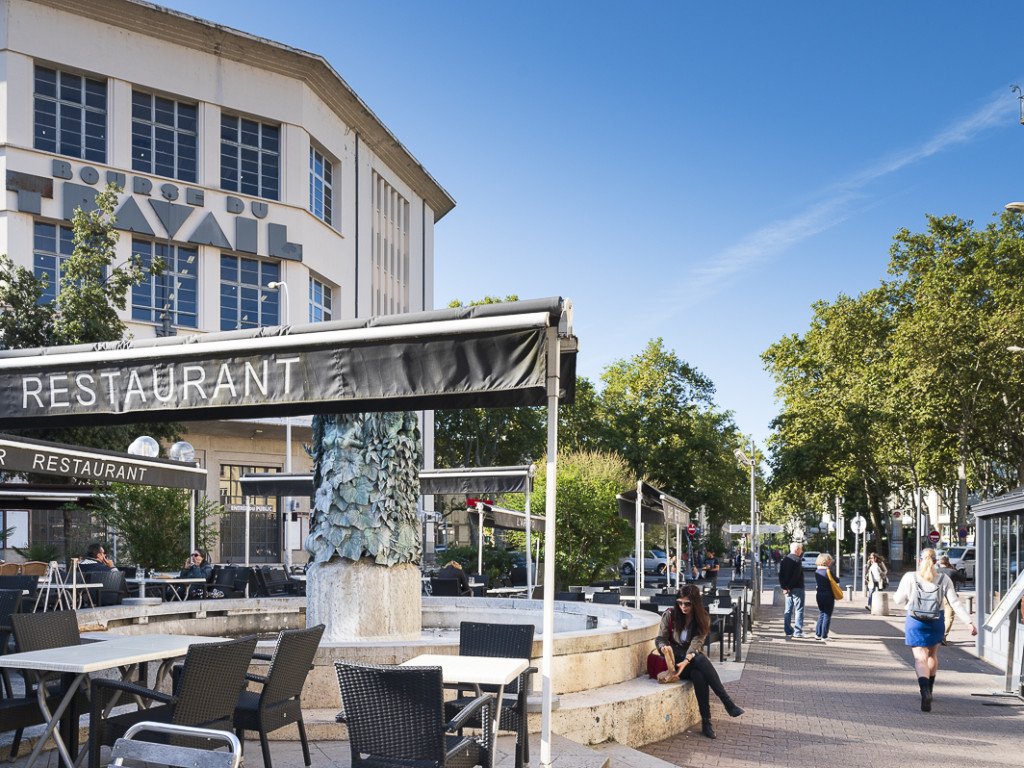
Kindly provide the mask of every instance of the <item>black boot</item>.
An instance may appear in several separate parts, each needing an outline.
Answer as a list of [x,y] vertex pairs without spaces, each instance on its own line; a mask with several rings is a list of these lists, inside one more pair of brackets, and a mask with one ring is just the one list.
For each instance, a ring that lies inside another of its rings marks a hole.
[[732,717],[737,717],[743,714],[744,710],[740,707],[730,698],[728,697],[722,700],[723,705],[727,712]]
[[922,677],[918,677],[919,686],[921,695],[921,711],[927,712],[931,712],[932,694],[928,678]]
[[702,732],[704,736],[710,739],[715,739],[717,738],[716,734],[714,730],[710,719],[706,719],[702,721]]
[[929,677],[928,686],[929,692],[933,692],[934,688],[935,678],[935,676],[933,675]]

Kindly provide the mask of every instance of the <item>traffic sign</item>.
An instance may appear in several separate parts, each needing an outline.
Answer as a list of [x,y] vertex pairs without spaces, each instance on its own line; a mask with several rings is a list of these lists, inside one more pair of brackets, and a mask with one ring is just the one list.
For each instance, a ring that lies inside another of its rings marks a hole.
[[958,537],[961,539],[966,539],[967,537],[968,532],[966,528],[962,528],[958,529]]
[[929,531],[928,538],[930,543],[935,544],[939,542],[941,537],[939,531],[935,530]]
[[852,519],[850,523],[850,528],[854,533],[859,535],[865,531],[867,523],[865,518],[861,515],[858,515]]
[[687,528],[688,535],[692,536],[697,533],[697,527],[694,523],[690,523]]

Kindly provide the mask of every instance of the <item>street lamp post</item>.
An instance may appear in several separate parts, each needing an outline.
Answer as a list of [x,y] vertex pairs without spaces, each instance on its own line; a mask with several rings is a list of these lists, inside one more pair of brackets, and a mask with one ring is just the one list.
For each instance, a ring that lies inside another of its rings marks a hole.
[[736,449],[734,453],[739,463],[750,468],[750,499],[751,521],[750,525],[751,543],[750,553],[751,565],[753,599],[752,603],[754,608],[759,607],[760,598],[759,569],[759,553],[757,543],[757,515],[754,455],[756,456],[754,442],[751,438],[751,458],[747,457],[741,449]]
[[[291,512],[290,507],[291,497],[283,497],[283,503],[285,508],[283,518],[283,541],[284,555],[283,559],[286,569],[291,565],[291,551],[289,539],[289,531],[291,519]],[[287,283],[279,281],[268,282],[268,288],[283,290],[282,313],[283,324],[287,324],[290,306],[290,296]],[[289,415],[285,420],[286,444],[285,471],[288,475],[292,472],[292,422]]]

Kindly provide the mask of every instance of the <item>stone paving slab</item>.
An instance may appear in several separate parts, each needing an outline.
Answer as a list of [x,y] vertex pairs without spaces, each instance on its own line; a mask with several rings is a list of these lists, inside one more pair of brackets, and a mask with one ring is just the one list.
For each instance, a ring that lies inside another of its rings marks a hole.
[[[986,696],[1003,688],[1003,671],[975,657],[973,640],[959,621],[950,636],[950,646],[939,648],[939,666],[932,712],[922,713],[910,649],[903,644],[903,610],[886,617],[868,614],[863,597],[837,603],[832,624],[834,635],[828,642],[784,639],[781,606],[763,606],[745,659],[742,678],[727,684],[728,691],[746,711],[740,718],[728,718],[713,696],[712,710],[717,740],[705,739],[696,728],[640,750],[674,765],[726,768],[765,766],[812,768],[841,765],[871,768],[932,764],[952,768],[995,768],[1024,765],[1024,708],[1016,700]],[[804,628],[812,632],[818,609],[808,607]]]

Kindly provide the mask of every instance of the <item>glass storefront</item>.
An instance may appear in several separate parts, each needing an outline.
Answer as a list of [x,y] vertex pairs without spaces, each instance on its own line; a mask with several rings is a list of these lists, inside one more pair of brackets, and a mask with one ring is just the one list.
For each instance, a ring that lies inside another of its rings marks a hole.
[[[249,465],[220,465],[220,502],[224,510],[220,522],[220,562],[245,563],[246,498],[241,493],[241,476],[247,473],[266,473],[279,472],[278,468]],[[249,497],[249,563],[282,563],[282,528],[276,497]]]
[[1017,578],[1019,558],[1024,532],[1024,510],[1008,514],[996,515],[978,521],[987,529],[984,539],[988,542],[988,554],[987,561],[983,566],[986,570],[987,578],[983,581],[988,587],[984,595],[986,613],[992,612],[1001,597]]

